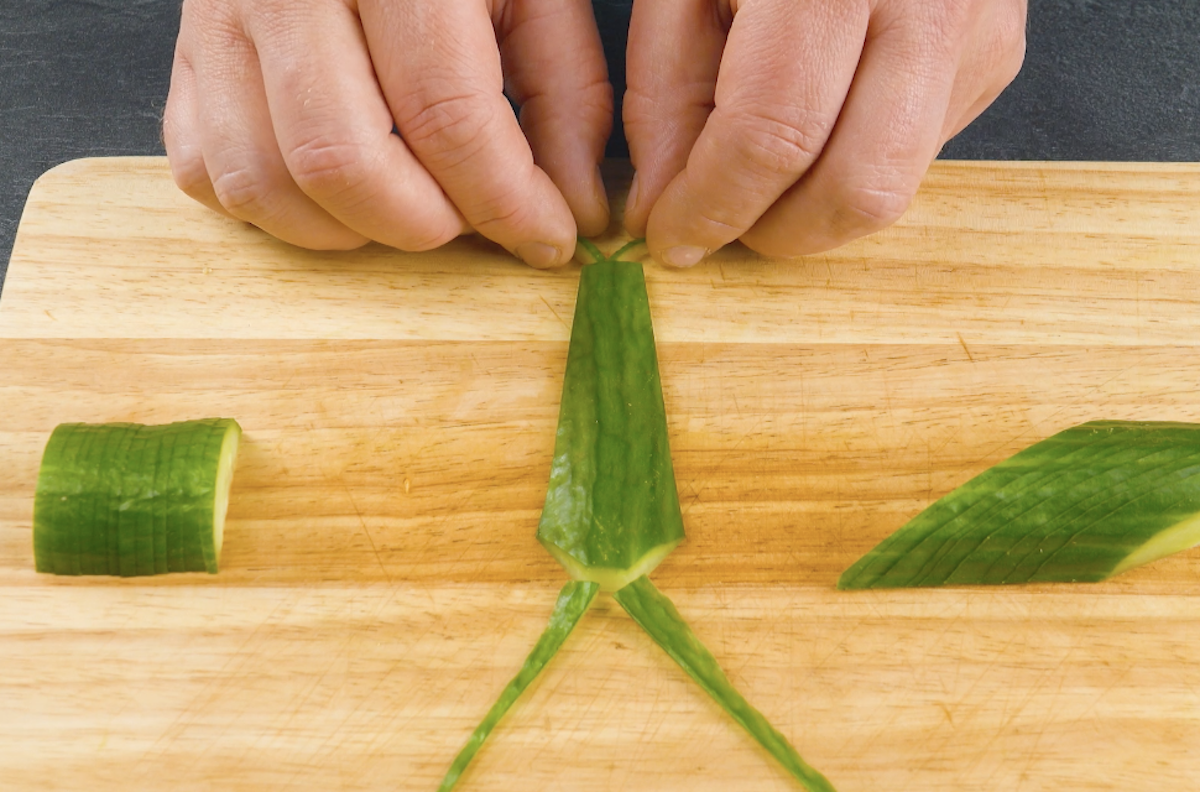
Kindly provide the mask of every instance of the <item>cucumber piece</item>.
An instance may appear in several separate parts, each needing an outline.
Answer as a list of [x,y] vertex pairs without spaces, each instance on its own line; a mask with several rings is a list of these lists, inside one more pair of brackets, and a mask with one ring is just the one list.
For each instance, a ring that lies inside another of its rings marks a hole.
[[560,646],[599,590],[611,591],[625,609],[698,682],[811,792],[832,792],[832,785],[802,760],[784,737],[736,692],[712,656],[695,637],[669,601],[644,577],[685,537],[668,442],[666,418],[643,270],[638,263],[619,260],[622,253],[643,242],[635,239],[608,258],[582,237],[575,255],[584,261],[569,346],[550,482],[536,537],[575,579],[563,589],[550,624],[523,667],[476,730],[446,775],[439,792],[450,790],[493,727]]
[[537,538],[575,579],[597,582],[605,591],[616,591],[652,569],[685,538],[669,447],[665,411],[642,264],[603,258],[597,252],[598,261],[582,269],[569,347],[551,475]]
[[838,580],[838,589],[849,589],[1041,582],[1094,582],[1200,544],[1200,423],[1095,421],[1067,429],[1024,450],[970,480],[927,508],[845,571]]
[[155,426],[126,423],[98,424],[62,424],[54,430],[43,454],[34,505],[33,544],[36,570],[58,574],[148,575],[169,571],[217,571],[229,494],[242,429],[233,419],[208,419]]
[[681,666],[706,692],[807,789],[813,792],[834,792],[834,787],[824,776],[805,762],[786,738],[772,726],[762,713],[747,702],[731,683],[711,653],[695,635],[666,595],[662,594],[645,576],[636,579],[614,594],[615,599],[667,654]]
[[508,684],[452,763],[439,788],[439,792],[450,792],[493,729],[561,647],[595,598],[599,588],[598,584],[586,581],[572,581],[563,586],[547,626],[519,672]]

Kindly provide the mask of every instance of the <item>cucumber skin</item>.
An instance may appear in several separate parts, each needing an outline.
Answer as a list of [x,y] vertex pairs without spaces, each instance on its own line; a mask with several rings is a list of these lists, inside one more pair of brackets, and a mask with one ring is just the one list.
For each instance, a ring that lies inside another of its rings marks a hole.
[[1035,444],[973,478],[927,508],[847,569],[838,580],[839,589],[852,589],[954,585],[994,585],[1033,582],[1096,582],[1109,578],[1132,553],[1156,535],[1200,513],[1200,423],[1095,421],[1073,427]]
[[667,596],[661,593],[646,576],[641,576],[614,594],[616,600],[655,642],[798,781],[810,792],[835,792],[834,787],[823,775],[805,762],[786,738],[772,726],[762,713],[748,703],[730,682],[713,655],[695,635]]
[[669,446],[665,410],[644,276],[641,263],[605,259],[582,269],[570,341],[550,481],[537,535],[538,540],[573,573],[605,584],[620,571],[637,569],[639,562],[658,551],[663,556],[685,537]]
[[33,544],[36,571],[64,575],[117,575],[125,577],[179,571],[217,571],[217,561],[212,546],[214,497],[219,453],[227,433],[233,429],[239,437],[242,430],[233,419],[204,419],[154,426],[126,423],[92,424],[62,424],[53,431],[44,451],[34,503]]
[[574,629],[595,598],[599,590],[598,584],[587,581],[570,581],[561,589],[549,622],[518,673],[508,684],[453,761],[437,792],[449,792],[455,785],[492,730],[558,651]]

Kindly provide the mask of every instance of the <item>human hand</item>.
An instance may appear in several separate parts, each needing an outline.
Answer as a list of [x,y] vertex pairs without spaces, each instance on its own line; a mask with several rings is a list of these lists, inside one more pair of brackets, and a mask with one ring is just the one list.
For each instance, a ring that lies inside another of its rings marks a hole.
[[[566,263],[574,253],[576,234],[597,235],[608,225],[608,207],[598,169],[612,120],[612,94],[589,0],[185,0],[164,122],[164,139],[174,178],[184,192],[213,209],[251,223],[290,243],[314,249],[352,249],[372,239],[405,250],[430,250],[473,228],[539,268]],[[504,96],[505,87],[522,108],[519,124]]]
[[688,267],[735,238],[764,255],[793,256],[824,251],[888,226],[903,214],[940,147],[980,114],[1016,76],[1024,57],[1026,1],[1020,0],[635,0],[630,28],[624,124],[636,175],[625,214],[626,227],[636,236],[645,235],[650,252],[664,263]]

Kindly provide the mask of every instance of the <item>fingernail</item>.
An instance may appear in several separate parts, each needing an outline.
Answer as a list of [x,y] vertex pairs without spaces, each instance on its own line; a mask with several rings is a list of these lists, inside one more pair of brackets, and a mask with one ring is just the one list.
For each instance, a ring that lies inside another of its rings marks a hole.
[[543,269],[553,267],[561,263],[562,253],[560,249],[554,246],[539,242],[526,242],[518,246],[515,251],[516,255],[526,263],[534,268]]
[[636,172],[633,176],[627,193],[625,210],[628,214],[636,209],[638,197],[638,176]]
[[661,255],[662,261],[667,265],[678,268],[686,268],[694,266],[702,260],[709,253],[706,249],[696,246],[681,245],[666,249]]

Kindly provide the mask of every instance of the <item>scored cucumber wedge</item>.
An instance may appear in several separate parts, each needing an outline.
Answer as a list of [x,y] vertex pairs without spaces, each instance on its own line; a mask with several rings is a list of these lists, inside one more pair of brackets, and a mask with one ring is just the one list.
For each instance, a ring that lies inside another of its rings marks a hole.
[[614,591],[654,569],[685,537],[668,442],[667,425],[650,312],[642,264],[613,258],[583,267],[570,340],[550,481],[536,537],[575,579],[597,582],[603,590]]
[[36,571],[62,575],[100,575],[139,576],[170,572],[203,571],[217,573],[229,496],[241,432],[237,421],[217,418],[188,421],[152,426],[132,423],[62,424],[53,431],[43,454],[34,503],[33,542]]
[[845,571],[837,582],[840,589],[1046,582],[1094,582],[1200,544],[1200,423],[1096,421],[1070,428],[1033,445],[975,477],[937,501]]

